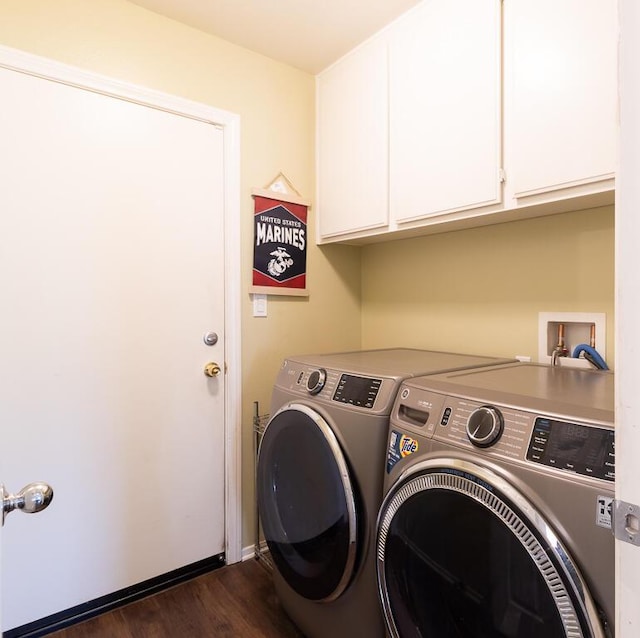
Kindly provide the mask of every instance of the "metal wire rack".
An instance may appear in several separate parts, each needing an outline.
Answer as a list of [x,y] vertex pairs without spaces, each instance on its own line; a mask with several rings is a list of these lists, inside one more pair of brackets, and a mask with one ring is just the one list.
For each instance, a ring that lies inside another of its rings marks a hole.
[[261,525],[259,512],[257,495],[258,491],[257,478],[257,460],[260,443],[270,416],[268,413],[264,414],[260,414],[259,402],[254,402],[253,430],[254,436],[254,471],[255,501],[255,525],[254,548],[254,557],[260,564],[270,571],[273,569],[273,565],[270,554],[265,542],[261,540]]

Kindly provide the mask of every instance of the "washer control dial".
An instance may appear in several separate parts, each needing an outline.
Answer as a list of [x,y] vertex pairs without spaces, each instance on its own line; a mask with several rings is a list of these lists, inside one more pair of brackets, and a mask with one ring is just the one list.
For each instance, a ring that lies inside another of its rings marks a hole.
[[504,423],[502,415],[499,410],[491,406],[483,406],[474,410],[470,415],[467,421],[466,428],[466,432],[469,439],[472,444],[478,447],[488,447],[496,443],[502,434]]
[[327,378],[327,374],[325,369],[320,368],[311,372],[307,378],[306,387],[308,391],[311,395],[315,395],[319,393],[324,388]]

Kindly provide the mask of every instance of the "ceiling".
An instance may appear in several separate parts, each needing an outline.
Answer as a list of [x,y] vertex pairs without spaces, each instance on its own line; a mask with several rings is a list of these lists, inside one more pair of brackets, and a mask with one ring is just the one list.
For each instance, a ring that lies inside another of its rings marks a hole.
[[402,13],[419,2],[419,0],[129,0],[133,3],[170,18],[176,20],[312,74],[316,74]]

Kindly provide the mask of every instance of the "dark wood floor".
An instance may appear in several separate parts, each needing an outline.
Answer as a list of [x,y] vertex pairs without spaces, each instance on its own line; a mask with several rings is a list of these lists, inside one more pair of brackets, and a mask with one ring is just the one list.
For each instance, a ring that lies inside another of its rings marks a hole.
[[269,572],[255,560],[251,559],[242,563],[224,567],[157,594],[60,631],[50,634],[50,638],[206,638],[211,637],[232,638],[304,638],[282,611],[274,592]]

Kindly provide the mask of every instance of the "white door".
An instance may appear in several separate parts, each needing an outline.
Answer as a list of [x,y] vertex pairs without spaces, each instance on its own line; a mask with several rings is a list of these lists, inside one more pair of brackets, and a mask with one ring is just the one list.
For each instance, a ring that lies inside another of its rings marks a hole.
[[640,362],[638,355],[640,348],[640,288],[638,284],[638,244],[640,240],[640,152],[640,14],[636,0],[622,0],[619,4],[620,45],[619,92],[620,99],[619,138],[619,164],[616,182],[616,395],[616,499],[636,507],[631,511],[621,507],[626,532],[616,544],[616,637],[621,638],[637,638],[640,634],[640,479],[640,465],[638,461],[640,450],[640,397],[638,383],[640,376]]
[[[215,125],[141,104],[0,68],[0,276],[1,426],[0,481],[11,491],[37,479],[50,483],[55,493],[52,505],[37,516],[12,515],[3,531],[3,629],[14,628],[223,552],[224,539],[224,371],[211,379],[202,371],[209,360],[224,365],[223,131]],[[202,337],[208,330],[218,334],[217,344],[208,347]]]

